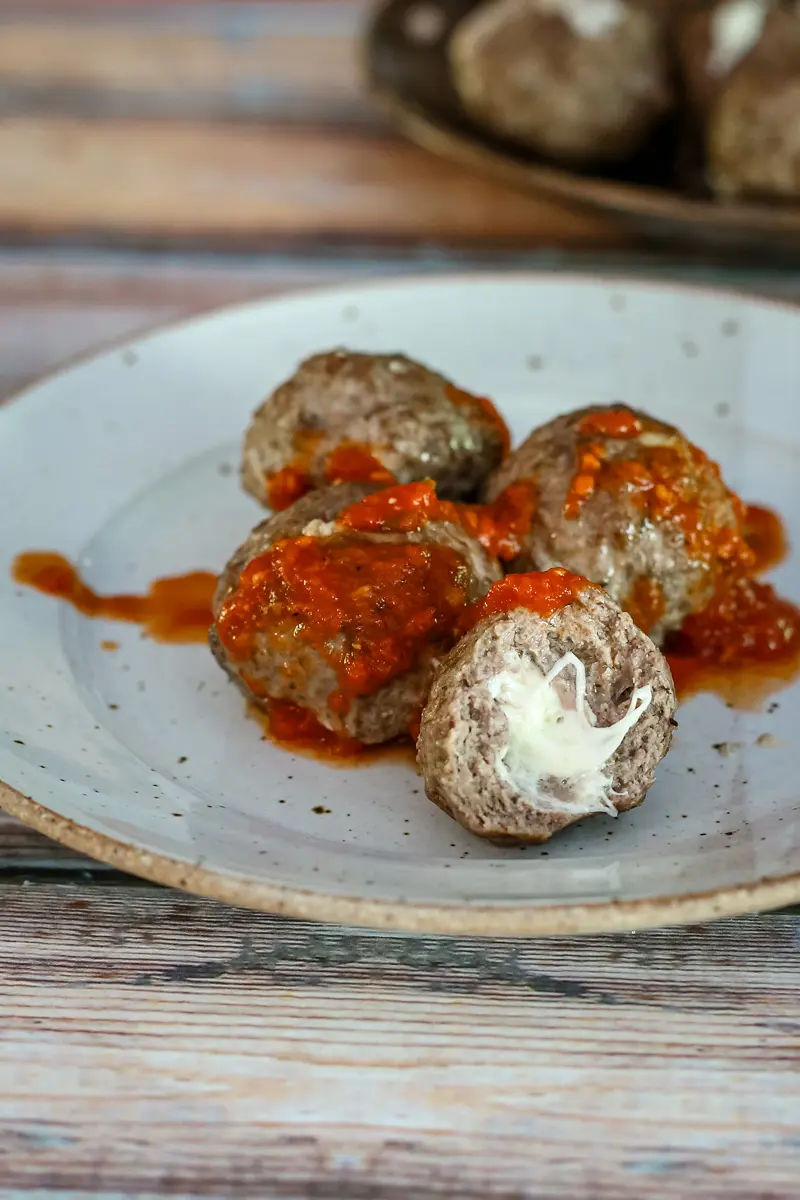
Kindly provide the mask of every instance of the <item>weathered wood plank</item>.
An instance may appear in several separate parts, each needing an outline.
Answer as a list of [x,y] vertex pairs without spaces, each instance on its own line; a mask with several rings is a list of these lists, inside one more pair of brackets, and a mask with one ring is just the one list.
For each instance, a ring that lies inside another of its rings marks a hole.
[[21,1192],[58,1187],[107,1194],[253,1195],[484,1200],[536,1197],[793,1197],[800,1168],[797,991],[800,980],[796,916],[750,918],[687,930],[585,939],[492,942],[386,937],[271,919],[154,889],[0,886],[0,1150],[4,1186]]
[[52,112],[98,116],[206,116],[241,119],[270,117],[278,120],[316,119],[324,123],[377,120],[364,98],[360,80],[359,45],[368,5],[362,0],[328,3],[284,3],[275,3],[94,6],[76,10],[25,11],[0,5],[0,112]]
[[612,244],[620,239],[614,222],[595,215],[573,212],[563,206],[486,180],[389,135],[334,129],[263,127],[175,121],[84,121],[66,118],[11,117],[0,124],[0,229],[10,234],[44,237],[123,238],[142,241],[212,240],[219,245],[252,244],[272,245],[299,238],[457,243],[476,242],[492,245]]

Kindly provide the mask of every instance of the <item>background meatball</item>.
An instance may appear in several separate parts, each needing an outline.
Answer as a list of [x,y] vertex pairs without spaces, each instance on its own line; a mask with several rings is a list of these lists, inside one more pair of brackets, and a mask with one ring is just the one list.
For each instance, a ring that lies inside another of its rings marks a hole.
[[738,65],[753,49],[761,38],[768,12],[774,5],[773,0],[719,0],[686,15],[680,23],[678,38],[678,52],[682,79],[690,113],[696,126],[703,131],[713,103]]
[[597,407],[559,417],[535,431],[491,478],[486,491],[491,499],[514,480],[531,479],[538,488],[538,508],[520,557],[510,566],[512,570],[544,569],[560,564],[600,584],[659,643],[668,631],[678,628],[687,614],[705,608],[722,576],[750,563],[750,555],[743,538],[744,507],[722,482],[718,467],[673,427],[634,410]]
[[622,0],[492,0],[475,8],[457,27],[449,47],[453,82],[468,114],[497,133],[526,144],[543,155],[578,164],[609,162],[625,158],[639,147],[672,103],[666,33],[657,13]]
[[722,197],[748,196],[792,200],[800,198],[800,14],[796,11],[773,11],[767,15],[760,38],[731,74],[716,96],[709,115],[707,134],[708,177],[712,188]]
[[490,401],[464,392],[440,375],[402,355],[368,355],[340,350],[308,358],[258,409],[245,436],[242,469],[243,486],[264,504],[280,509],[314,487],[357,480],[387,483],[393,477],[402,483],[432,477],[442,497],[456,499],[471,496],[508,449],[508,431]]
[[[224,569],[214,601],[210,644],[215,657],[248,698],[267,709],[269,700],[288,700],[313,712],[324,727],[367,743],[380,743],[407,732],[418,717],[428,691],[434,660],[453,644],[455,618],[462,608],[484,594],[501,573],[499,566],[461,527],[444,522],[432,522],[409,534],[357,533],[336,527],[335,519],[371,489],[353,484],[313,493],[257,527]],[[295,581],[287,574],[287,556],[324,556]]]
[[490,839],[541,842],[579,819],[597,812],[612,815],[640,805],[653,782],[655,769],[670,747],[676,700],[669,667],[650,639],[600,589],[588,588],[548,619],[524,607],[487,616],[455,646],[437,671],[422,719],[417,753],[428,797],[473,833]]

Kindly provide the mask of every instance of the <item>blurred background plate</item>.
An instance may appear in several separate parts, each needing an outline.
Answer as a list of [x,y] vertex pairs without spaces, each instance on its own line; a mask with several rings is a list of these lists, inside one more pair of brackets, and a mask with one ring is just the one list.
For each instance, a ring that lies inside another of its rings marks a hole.
[[688,248],[746,256],[800,259],[800,208],[748,203],[721,203],[681,191],[674,178],[675,147],[668,128],[655,138],[647,148],[622,166],[598,175],[568,170],[552,165],[521,146],[497,137],[476,125],[465,113],[449,77],[446,54],[449,37],[460,20],[476,5],[477,0],[391,0],[377,9],[367,33],[366,50],[368,73],[374,94],[408,138],[440,156],[476,168],[484,174],[573,204],[605,211],[630,224],[632,232],[655,241],[679,243]]

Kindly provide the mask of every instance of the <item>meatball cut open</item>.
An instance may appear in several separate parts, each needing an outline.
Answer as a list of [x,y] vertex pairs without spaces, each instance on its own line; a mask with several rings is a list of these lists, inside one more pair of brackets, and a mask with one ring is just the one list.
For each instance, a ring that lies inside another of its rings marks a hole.
[[618,161],[637,151],[671,105],[672,95],[667,37],[658,13],[629,0],[485,0],[470,11],[456,29],[450,44],[450,62],[455,87],[468,114],[493,132],[527,145],[544,156],[574,164],[587,165]]
[[493,499],[514,481],[530,480],[538,496],[537,511],[519,557],[510,566],[515,571],[544,570],[559,564],[600,584],[658,644],[690,614],[704,609],[722,580],[751,566],[752,556],[744,538],[744,506],[725,485],[716,464],[674,427],[628,407],[595,407],[561,416],[535,430],[487,483],[487,498]]
[[309,357],[257,410],[243,440],[242,480],[245,489],[265,505],[279,511],[309,491],[330,484],[367,481],[377,484],[433,479],[443,498],[458,499],[471,496],[508,451],[508,428],[490,401],[463,391],[441,375],[401,354],[372,355],[339,350]]
[[403,487],[370,494],[370,485],[344,485],[315,492],[258,526],[225,567],[214,599],[210,646],[220,664],[250,700],[269,712],[271,701],[289,701],[311,712],[325,728],[368,744],[389,740],[414,728],[427,695],[434,662],[454,644],[456,621],[466,607],[484,594],[501,573],[498,563],[459,525],[441,520],[427,521],[424,515],[405,509]]
[[615,815],[641,804],[654,780],[655,769],[670,747],[676,701],[670,669],[657,647],[607,595],[581,578],[559,570],[504,579],[474,609],[475,624],[438,667],[421,723],[417,754],[428,797],[474,834],[495,840],[540,843],[571,823],[596,813]]

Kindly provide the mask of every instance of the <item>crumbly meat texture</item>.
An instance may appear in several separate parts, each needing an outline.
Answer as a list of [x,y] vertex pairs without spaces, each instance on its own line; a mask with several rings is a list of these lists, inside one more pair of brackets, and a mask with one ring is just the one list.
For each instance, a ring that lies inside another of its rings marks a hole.
[[621,0],[602,0],[588,5],[569,0],[488,0],[470,12],[457,27],[450,44],[450,61],[455,87],[468,114],[494,132],[520,142],[549,157],[579,165],[618,161],[636,151],[673,103],[666,32],[657,11]]
[[564,811],[541,811],[498,775],[497,758],[507,744],[508,726],[505,713],[487,689],[486,683],[505,669],[510,658],[524,657],[546,675],[566,652],[573,651],[586,667],[587,700],[600,727],[610,726],[625,716],[633,689],[650,685],[652,702],[609,761],[607,770],[613,781],[613,805],[619,813],[641,804],[654,780],[655,769],[671,747],[676,699],[670,670],[660,651],[602,591],[589,588],[573,603],[546,620],[523,608],[486,618],[458,643],[438,668],[423,715],[417,751],[428,797],[471,832],[494,841],[542,842],[583,816]]
[[790,201],[800,199],[800,10],[769,12],[759,42],[733,71],[716,96],[708,117],[707,138],[708,177],[714,191],[722,198],[748,197]]
[[489,415],[478,399],[453,386],[446,378],[401,354],[373,355],[339,350],[311,357],[258,408],[245,435],[241,473],[244,488],[269,507],[268,480],[297,459],[298,443],[306,435],[319,435],[305,467],[313,488],[325,486],[327,457],[343,442],[354,442],[369,447],[374,458],[402,484],[428,478],[435,480],[439,496],[456,500],[472,496],[491,470],[499,464],[506,449],[501,425]]
[[[325,727],[368,744],[377,744],[406,733],[424,705],[437,655],[434,647],[414,668],[371,695],[354,700],[344,718],[331,710],[328,699],[338,686],[333,668],[312,647],[290,637],[280,646],[271,638],[259,637],[255,651],[247,661],[232,660],[213,624],[209,636],[210,647],[218,662],[249,700],[265,709],[269,698],[290,701],[311,710]],[[278,540],[300,536],[304,531],[325,533],[319,527],[334,520],[338,514],[374,489],[366,485],[343,485],[314,492],[257,526],[224,568],[212,606],[215,623],[225,601],[235,592],[242,571],[250,561],[268,552]],[[499,564],[472,538],[454,525],[436,522],[411,535],[353,534],[354,539],[370,542],[401,542],[410,540],[437,544],[455,550],[466,562],[470,580],[469,601],[478,600],[501,575]],[[244,681],[243,674],[257,687],[259,695]]]
[[[691,613],[702,609],[711,599],[721,567],[718,562],[692,559],[681,532],[671,523],[652,522],[624,490],[609,491],[599,488],[584,503],[577,518],[565,517],[565,502],[576,473],[578,449],[586,440],[579,430],[580,421],[589,414],[606,411],[600,406],[563,415],[534,431],[487,482],[486,496],[491,500],[513,481],[529,478],[537,483],[538,509],[520,557],[509,568],[517,572],[563,566],[601,585],[619,605],[628,607],[638,580],[653,581],[663,596],[663,615],[645,631],[658,644]],[[642,452],[643,438],[660,440],[662,445],[675,446],[696,481],[703,523],[711,528],[737,527],[736,502],[713,467],[693,464],[691,443],[675,428],[639,413],[647,428],[641,437],[607,441],[608,461],[637,459]]]

